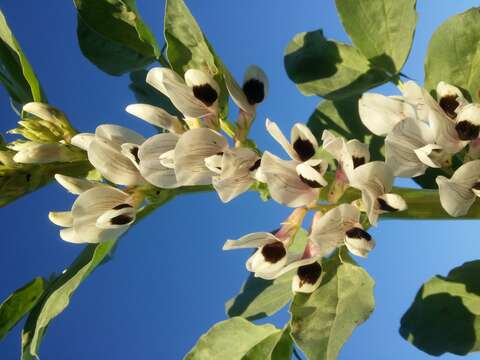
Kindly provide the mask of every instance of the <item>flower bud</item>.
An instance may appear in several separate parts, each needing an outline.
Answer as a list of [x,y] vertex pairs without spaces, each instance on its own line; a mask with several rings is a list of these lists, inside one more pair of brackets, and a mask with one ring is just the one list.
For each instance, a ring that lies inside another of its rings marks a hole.
[[67,162],[79,160],[83,158],[82,154],[62,144],[45,144],[30,142],[29,145],[24,146],[13,158],[16,163],[33,164],[42,164],[56,162]]

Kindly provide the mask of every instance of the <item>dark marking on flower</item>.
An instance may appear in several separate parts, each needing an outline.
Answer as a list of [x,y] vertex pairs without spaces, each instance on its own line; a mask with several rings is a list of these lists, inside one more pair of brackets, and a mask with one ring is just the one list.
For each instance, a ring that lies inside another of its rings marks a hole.
[[293,144],[293,147],[295,151],[298,155],[302,161],[306,161],[315,155],[315,148],[314,146],[309,140],[305,139],[305,140],[299,137]]
[[473,185],[472,189],[479,190],[480,190],[480,181],[478,182],[477,182]]
[[365,157],[358,157],[352,156],[353,166],[354,169],[366,163]]
[[216,153],[216,155],[221,156],[223,156],[224,152],[220,152]]
[[132,147],[130,150],[130,152],[134,157],[136,163],[139,164],[140,162],[139,156],[138,155],[139,151],[139,147]]
[[262,248],[261,252],[265,259],[265,261],[275,264],[276,263],[286,256],[286,250],[283,244],[279,240],[274,242],[266,245]]
[[370,234],[361,228],[355,227],[347,231],[346,232],[347,237],[351,238],[360,239],[364,239],[368,241],[369,241],[372,239]]
[[249,80],[243,84],[243,91],[245,94],[247,98],[247,100],[250,105],[254,105],[260,103],[264,100],[265,96],[265,89],[264,85],[260,80],[256,79],[251,79]]
[[380,210],[386,211],[389,212],[394,212],[398,211],[398,209],[393,207],[387,203],[384,199],[380,198],[377,199],[379,206]]
[[455,127],[455,131],[456,130],[458,135],[461,140],[473,140],[477,138],[479,136],[480,128],[479,126],[473,124],[466,120],[465,120],[458,122]]
[[118,210],[126,208],[133,208],[133,206],[130,206],[132,205],[125,203],[121,203],[123,204],[120,204],[112,208],[114,210]]
[[26,176],[26,181],[29,182],[30,182],[32,175],[29,173],[27,173]]
[[455,95],[449,95],[441,98],[439,102],[439,105],[450,118],[455,119],[457,115],[455,111],[459,105],[459,103],[457,100],[458,97]]
[[259,159],[261,158],[257,159],[253,165],[249,168],[249,171],[254,171],[260,167],[261,163],[261,159]]
[[314,263],[308,265],[300,266],[297,270],[297,274],[300,280],[300,282],[299,286],[301,287],[305,284],[309,284],[313,285],[316,283],[320,276],[322,271],[322,267],[321,266],[318,262],[314,262]]
[[299,175],[300,180],[305,184],[312,188],[321,188],[322,186],[321,184],[314,180],[311,180],[306,178],[301,175]]
[[193,86],[193,92],[195,97],[201,101],[207,106],[211,106],[217,100],[218,96],[217,91],[209,84],[204,84],[197,86]]
[[132,217],[129,216],[125,214],[121,214],[121,215],[116,216],[111,219],[110,222],[113,225],[123,225],[127,224],[132,221]]

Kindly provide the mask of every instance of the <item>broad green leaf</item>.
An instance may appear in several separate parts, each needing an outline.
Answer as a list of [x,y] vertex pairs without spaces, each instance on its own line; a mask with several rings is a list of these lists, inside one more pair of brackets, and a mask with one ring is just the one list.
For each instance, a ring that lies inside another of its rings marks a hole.
[[310,32],[304,32],[296,35],[286,48],[284,60],[286,70],[290,79],[296,83],[301,92],[305,95],[318,95],[330,99],[337,99],[356,95],[388,81],[388,76],[384,71],[374,68],[365,57],[355,47],[339,42],[326,39],[321,30]]
[[162,108],[171,114],[181,116],[181,115],[168,98],[160,92],[152,87],[146,83],[147,70],[139,70],[130,73],[130,82],[129,87],[133,92],[136,99],[138,103],[148,104],[156,106]]
[[415,8],[416,0],[336,0],[336,6],[345,29],[352,40],[353,45],[374,65],[392,74],[400,72],[409,54],[413,40],[417,18]]
[[476,260],[455,268],[445,277],[437,275],[424,284],[418,292],[414,302],[401,319],[400,335],[422,351],[435,356],[439,356],[447,352],[461,355],[480,350],[480,283],[477,278],[480,271],[480,261]]
[[220,86],[221,90],[219,101],[224,116],[227,112],[228,94],[223,77],[228,71],[210,44],[183,0],[167,0],[164,24],[164,33],[167,45],[166,55],[173,70],[182,75],[190,68],[205,70],[212,74]]
[[[253,360],[254,358],[247,355],[251,350],[255,354],[270,354],[273,350],[276,344],[282,335],[282,331],[270,324],[262,325],[256,325],[240,317],[236,317],[231,319],[217,323],[205,334],[203,334],[193,349],[186,355],[185,360],[239,360],[246,359]],[[254,359],[267,359],[270,357],[258,357]],[[276,336],[278,340],[271,339],[271,336]]]
[[45,282],[43,278],[38,277],[13,293],[0,305],[0,341],[4,338],[9,331],[31,310],[35,305],[44,291],[45,286]]
[[62,312],[69,305],[70,299],[77,288],[83,281],[107,256],[116,243],[116,240],[106,242],[96,245],[87,245],[75,262],[69,267],[48,286],[42,299],[31,312],[24,327],[22,335],[22,360],[30,360],[39,357],[39,348],[43,337],[48,326],[52,320]]
[[325,273],[319,288],[311,294],[299,294],[295,295],[290,311],[292,315],[291,324],[293,339],[309,359],[335,360],[339,352],[345,342],[350,336],[355,328],[369,317],[374,308],[374,298],[373,294],[374,282],[365,270],[356,264],[345,251],[337,251],[328,260],[323,262],[323,268]]
[[368,144],[372,158],[376,160],[383,160],[383,151],[384,139],[375,135],[371,134],[361,121],[358,111],[358,104],[359,96],[355,96],[332,101],[330,100],[322,100],[309,118],[307,125],[320,142],[324,130],[328,130],[335,134],[343,137],[347,139],[357,139]]
[[[252,320],[259,319],[274,314],[285,306],[292,298],[291,282],[294,272],[292,271],[273,280],[267,280],[256,277],[251,274],[242,286],[240,293],[225,304],[226,312],[229,317],[240,316]],[[306,243],[308,234],[304,229],[300,229],[297,233],[292,246],[292,251],[302,251]]]
[[478,49],[480,42],[480,8],[476,7],[459,14],[451,17],[438,28],[433,35],[430,41],[425,62],[425,85],[427,89],[434,90],[439,82],[444,81],[459,87],[468,93],[473,101],[480,102],[480,53]]
[[14,104],[21,106],[32,101],[45,101],[46,99],[42,92],[40,84],[30,64],[24,54],[12,32],[9,27],[5,17],[0,10],[0,80],[9,94]]
[[154,36],[142,20],[136,6],[135,0],[73,0],[78,11],[78,17],[77,34],[80,47],[82,52],[89,60],[103,71],[112,75],[118,75],[135,70],[142,69],[160,56],[160,51]]
[[276,333],[270,336],[252,348],[242,359],[243,360],[291,360],[293,348],[293,341],[290,334],[290,327],[287,325],[285,329],[281,332]]

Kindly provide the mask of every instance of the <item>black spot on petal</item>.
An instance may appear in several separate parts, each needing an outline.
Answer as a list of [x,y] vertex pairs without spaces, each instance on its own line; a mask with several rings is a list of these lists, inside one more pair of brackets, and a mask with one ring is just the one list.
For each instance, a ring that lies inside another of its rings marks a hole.
[[308,140],[299,138],[293,143],[293,147],[295,151],[298,155],[302,161],[306,161],[315,155],[315,149],[314,145]]
[[117,216],[116,216],[111,219],[110,222],[113,225],[123,225],[127,224],[132,221],[132,217],[129,216],[124,214],[122,214]]
[[458,122],[455,127],[456,130],[458,135],[461,140],[473,140],[477,138],[479,136],[480,128],[479,126],[473,124],[466,120],[465,120]]
[[354,169],[362,165],[366,162],[364,157],[358,157],[352,156],[353,166]]
[[254,105],[259,103],[263,101],[265,96],[265,91],[264,84],[260,81],[256,79],[251,79],[244,83],[243,87],[243,91],[245,94],[247,98],[247,100],[250,105]]
[[276,241],[276,242],[265,245],[262,249],[262,254],[267,262],[273,263],[273,264],[278,262],[280,260],[285,257],[286,253],[286,250],[284,246],[280,241]]
[[130,204],[122,203],[124,204],[120,204],[112,208],[114,210],[118,210],[126,208],[133,208]]
[[480,182],[476,182],[473,186],[472,189],[479,190],[480,190]]
[[217,100],[218,96],[217,91],[209,84],[205,84],[198,86],[194,86],[193,89],[194,96],[201,101],[207,106],[210,106]]
[[346,234],[349,238],[362,239],[362,238],[368,241],[372,240],[371,239],[371,235],[369,233],[362,229],[357,227],[354,227],[347,231],[346,230]]
[[394,212],[398,211],[398,209],[393,207],[387,203],[384,199],[380,198],[377,199],[379,206],[380,210],[386,211],[389,212]]
[[139,164],[140,162],[139,156],[138,155],[139,151],[139,147],[132,147],[130,150],[130,152],[134,157],[136,163]]
[[455,111],[460,103],[457,100],[457,96],[455,95],[449,95],[441,98],[439,102],[440,107],[441,107],[448,116],[453,119],[456,118],[457,115]]
[[322,271],[322,269],[321,265],[317,262],[311,264],[302,266],[297,269],[297,274],[300,280],[300,287],[304,285],[305,284],[310,284],[312,285],[316,283],[320,276]]
[[311,180],[306,178],[301,175],[299,175],[300,180],[307,185],[312,188],[321,188],[322,186],[321,184],[314,180]]
[[257,159],[253,165],[249,168],[249,171],[254,171],[260,167],[261,163],[261,159],[259,159],[261,158]]

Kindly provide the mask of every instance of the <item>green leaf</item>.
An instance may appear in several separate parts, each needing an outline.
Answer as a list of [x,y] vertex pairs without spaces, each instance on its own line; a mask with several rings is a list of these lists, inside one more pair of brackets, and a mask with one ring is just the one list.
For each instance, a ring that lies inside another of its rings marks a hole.
[[480,101],[480,51],[478,51],[480,40],[480,8],[477,7],[460,14],[451,17],[438,28],[433,35],[430,41],[425,62],[425,85],[427,89],[434,91],[439,81],[444,81],[459,87],[470,95],[471,99],[476,102]]
[[374,68],[365,57],[355,47],[339,42],[326,39],[321,30],[310,32],[304,32],[296,35],[286,48],[284,60],[286,70],[290,79],[296,83],[301,92],[305,95],[318,95],[330,99],[336,99],[360,94],[371,88],[387,82],[390,78],[384,71]]
[[31,310],[35,305],[44,291],[45,285],[44,278],[38,277],[13,293],[0,305],[0,341],[4,338],[9,331]]
[[[217,323],[204,336],[203,334],[193,349],[186,355],[185,360],[222,360],[227,359],[231,360],[256,359],[270,359],[270,355],[273,351],[275,346],[282,337],[282,331],[270,324],[262,325],[256,325],[240,317],[236,317],[231,319]],[[255,355],[260,357],[251,357]]]
[[426,353],[437,356],[448,352],[459,355],[463,355],[480,350],[480,284],[477,277],[480,272],[480,260],[465,263],[465,264],[450,271],[447,277],[437,275],[424,284],[418,292],[414,301],[401,320],[400,334],[415,346]]
[[182,75],[190,68],[205,70],[212,74],[222,90],[219,99],[219,104],[222,111],[222,116],[226,116],[227,112],[228,98],[228,94],[223,76],[224,74],[228,74],[228,70],[217,55],[202,31],[183,0],[167,0],[164,24],[164,33],[167,45],[166,55],[173,70]]
[[292,315],[291,324],[293,339],[309,359],[335,360],[341,348],[356,327],[369,317],[374,308],[374,298],[373,294],[374,282],[365,270],[358,266],[345,251],[337,252],[322,264],[325,274],[320,286],[313,294],[299,294],[295,295],[290,311]]
[[290,334],[290,328],[287,324],[287,327],[281,332],[273,334],[252,348],[241,360],[291,360],[293,348],[293,341]]
[[147,72],[145,69],[136,71],[130,73],[130,82],[129,87],[133,92],[138,103],[140,103],[153,105],[162,108],[168,112],[173,115],[182,116],[167,97],[157,90],[152,87],[146,83],[146,78]]
[[358,111],[358,104],[359,96],[355,96],[332,101],[330,100],[322,100],[309,118],[307,125],[320,142],[324,130],[328,130],[335,134],[343,137],[347,139],[357,139],[370,145],[369,146],[371,155],[374,160],[383,160],[383,154],[384,138],[371,134],[361,121]]
[[417,19],[417,15],[415,10],[416,0],[336,0],[336,4],[341,20],[346,31],[352,40],[353,44],[372,64],[392,74],[400,72],[409,54],[412,44]]
[[[242,286],[239,294],[228,301],[225,305],[226,312],[229,317],[240,316],[252,320],[260,319],[275,313],[284,307],[292,298],[291,282],[294,272],[290,272],[272,280],[267,280],[256,277],[251,274]],[[307,240],[308,234],[304,229],[299,229],[295,237],[292,247],[292,251],[303,251]]]
[[0,12],[0,80],[6,89],[14,103],[22,105],[32,101],[45,101],[46,99],[43,94],[40,84],[31,66],[10,29],[2,12]]
[[107,256],[116,243],[116,239],[96,245],[87,245],[75,262],[60,275],[51,282],[41,300],[30,313],[22,333],[22,360],[30,360],[39,357],[39,348],[43,337],[47,328],[51,321],[62,312],[69,305],[70,299],[77,288],[83,281]]
[[160,57],[160,51],[154,36],[142,20],[136,6],[135,0],[74,0],[78,13],[77,35],[81,51],[89,60],[103,71],[111,75],[118,75],[135,70],[141,69]]

